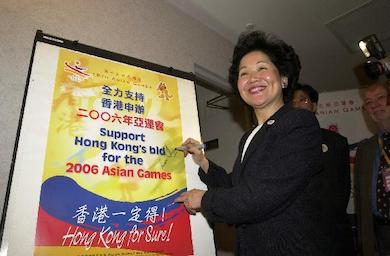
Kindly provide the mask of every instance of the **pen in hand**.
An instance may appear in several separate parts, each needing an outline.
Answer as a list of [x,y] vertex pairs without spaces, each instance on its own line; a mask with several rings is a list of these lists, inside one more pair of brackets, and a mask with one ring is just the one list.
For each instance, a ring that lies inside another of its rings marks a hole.
[[[179,146],[181,147],[176,147],[175,150],[182,151],[187,151],[188,149],[188,147],[186,146]],[[206,147],[207,146],[203,143],[204,144],[198,144],[193,147],[196,147],[198,149],[205,149]]]

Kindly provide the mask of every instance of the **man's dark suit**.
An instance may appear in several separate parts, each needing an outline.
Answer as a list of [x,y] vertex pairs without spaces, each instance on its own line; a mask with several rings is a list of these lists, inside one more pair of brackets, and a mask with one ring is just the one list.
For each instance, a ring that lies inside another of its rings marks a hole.
[[323,204],[323,218],[327,220],[327,224],[326,227],[331,235],[331,244],[327,247],[330,249],[328,256],[349,256],[354,254],[352,232],[351,227],[346,210],[350,197],[351,186],[349,152],[349,148],[347,139],[339,134],[325,129],[321,129],[322,135],[322,148],[323,166],[324,170],[321,175],[322,184],[323,188],[321,197],[321,201]]
[[356,193],[358,233],[358,245],[364,256],[376,255],[376,251],[375,247],[376,241],[374,229],[374,224],[372,204],[372,184],[373,166],[378,149],[377,136],[374,136],[369,139],[363,141],[359,144],[356,155],[355,171],[356,187]]
[[325,255],[321,246],[327,243],[329,235],[325,233],[322,224],[319,186],[322,186],[318,178],[321,171],[321,135],[318,123],[313,113],[300,109],[293,109],[288,106],[284,106],[264,123],[262,127],[253,138],[241,163],[241,156],[244,144],[250,133],[246,133],[241,140],[239,147],[239,153],[231,176],[227,175],[223,168],[210,161],[210,165],[207,175],[201,169],[198,173],[209,189],[204,195],[201,204],[209,221],[235,224],[237,229],[237,239],[236,250],[239,255],[269,255],[308,256]]

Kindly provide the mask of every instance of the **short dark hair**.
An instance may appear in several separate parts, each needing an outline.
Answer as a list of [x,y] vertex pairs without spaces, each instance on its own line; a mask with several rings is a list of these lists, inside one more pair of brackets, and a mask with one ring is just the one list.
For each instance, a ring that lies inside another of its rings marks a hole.
[[239,65],[242,58],[247,54],[253,51],[261,51],[267,55],[278,70],[281,76],[285,76],[288,77],[288,81],[287,88],[282,90],[285,97],[285,102],[291,95],[291,91],[295,85],[299,78],[301,67],[299,58],[292,47],[274,35],[260,31],[253,31],[241,34],[234,49],[231,65],[229,69],[229,82],[235,91],[238,92],[237,81],[238,81]]
[[307,84],[301,84],[297,83],[297,85],[294,90],[293,92],[298,91],[300,90],[304,92],[308,95],[311,102],[318,103],[319,98],[319,94],[317,90],[316,90],[311,86]]

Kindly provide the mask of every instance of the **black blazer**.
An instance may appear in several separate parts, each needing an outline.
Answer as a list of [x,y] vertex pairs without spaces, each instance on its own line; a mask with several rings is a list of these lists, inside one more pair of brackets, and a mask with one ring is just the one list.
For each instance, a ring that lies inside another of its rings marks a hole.
[[321,129],[322,137],[322,145],[323,171],[321,175],[322,187],[321,200],[323,204],[322,209],[323,218],[327,221],[326,227],[332,238],[329,245],[329,256],[349,256],[354,255],[354,248],[352,231],[351,226],[346,210],[350,198],[351,184],[350,172],[349,149],[347,138],[337,133],[325,129]]
[[307,256],[326,255],[320,245],[327,244],[328,234],[323,233],[319,187],[321,185],[317,178],[321,172],[321,132],[315,115],[307,110],[295,109],[285,105],[266,121],[251,142],[241,163],[241,156],[244,144],[250,132],[245,133],[239,145],[239,153],[231,175],[227,174],[223,168],[210,161],[210,166],[207,174],[199,170],[200,179],[210,188],[204,195],[201,204],[209,221],[235,224],[237,229],[237,237],[236,250],[238,255],[270,255]]

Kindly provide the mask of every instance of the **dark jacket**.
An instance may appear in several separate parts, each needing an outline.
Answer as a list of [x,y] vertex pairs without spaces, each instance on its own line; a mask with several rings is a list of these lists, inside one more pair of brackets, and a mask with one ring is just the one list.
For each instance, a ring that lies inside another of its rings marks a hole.
[[358,247],[363,256],[371,256],[377,253],[375,246],[376,240],[374,229],[374,224],[372,204],[372,187],[373,165],[376,155],[375,155],[378,149],[377,137],[376,135],[359,143],[356,155],[355,172],[356,207],[358,231]]
[[323,170],[321,176],[323,191],[322,189],[321,200],[323,204],[322,211],[323,217],[327,223],[326,227],[332,238],[328,247],[330,249],[329,256],[349,256],[354,255],[354,251],[353,238],[351,226],[346,210],[350,198],[351,184],[350,172],[349,149],[347,138],[339,134],[325,129],[321,129],[322,135],[322,146]]
[[237,229],[237,237],[236,250],[238,255],[269,255],[308,256],[325,255],[323,245],[327,244],[328,235],[323,230],[321,215],[320,190],[321,183],[318,178],[321,171],[321,134],[319,126],[314,114],[306,110],[294,109],[285,105],[266,121],[252,140],[241,163],[241,156],[244,144],[250,132],[244,135],[239,145],[239,153],[231,175],[226,174],[225,170],[210,161],[210,165],[207,175],[200,169],[199,174],[203,182],[208,185],[209,190],[205,194],[201,203],[209,221],[235,224]]

